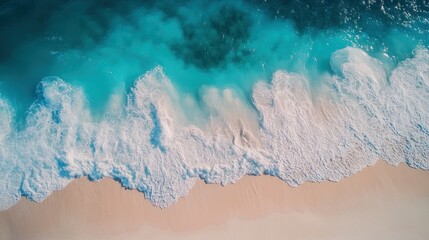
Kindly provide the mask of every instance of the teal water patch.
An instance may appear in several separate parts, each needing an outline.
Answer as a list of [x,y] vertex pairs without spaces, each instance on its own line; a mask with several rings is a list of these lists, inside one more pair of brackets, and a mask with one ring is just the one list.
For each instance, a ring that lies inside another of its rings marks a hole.
[[412,56],[412,51],[418,45],[428,46],[428,8],[425,2],[415,1],[391,3],[344,1],[322,1],[318,3],[311,1],[239,1],[232,3],[228,1],[128,1],[119,3],[115,1],[105,1],[101,4],[91,1],[67,1],[61,2],[44,0],[36,4],[29,1],[18,2],[10,1],[1,5],[0,20],[0,32],[3,37],[0,49],[0,76],[3,92],[16,107],[18,118],[24,118],[26,111],[35,98],[35,87],[44,76],[58,76],[73,85],[83,87],[94,115],[102,115],[112,94],[127,91],[138,76],[160,64],[179,91],[186,92],[199,98],[201,86],[233,87],[249,100],[253,84],[260,80],[269,81],[276,70],[283,69],[310,77],[312,86],[318,86],[327,74],[332,74],[329,63],[330,56],[334,51],[348,46],[359,47],[383,62],[386,69],[393,69],[398,62]]

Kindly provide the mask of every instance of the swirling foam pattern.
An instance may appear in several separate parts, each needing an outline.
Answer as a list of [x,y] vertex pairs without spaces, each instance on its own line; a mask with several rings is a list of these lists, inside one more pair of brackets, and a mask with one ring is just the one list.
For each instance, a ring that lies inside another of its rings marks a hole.
[[[429,169],[429,51],[424,48],[417,48],[413,57],[402,62],[388,75],[379,61],[369,56],[362,50],[348,47],[334,52],[330,59],[333,76],[325,76],[322,87],[310,91],[309,81],[302,76],[284,71],[276,71],[270,84],[260,81],[253,86],[252,107],[232,89],[203,88],[201,102],[178,92],[159,66],[138,79],[126,98],[125,108],[119,104],[121,97],[112,97],[109,111],[101,121],[92,119],[83,90],[54,77],[45,78],[38,86],[38,100],[31,106],[24,129],[15,128],[13,121],[14,111],[6,100],[0,99],[0,210],[4,210],[15,204],[22,195],[38,202],[46,198],[51,192],[62,188],[75,178],[86,176],[93,180],[110,177],[120,181],[124,187],[141,191],[155,205],[165,207],[185,195],[198,178],[210,183],[228,184],[235,182],[245,175],[272,175],[280,178],[292,186],[296,186],[306,181],[317,182],[325,180],[337,181],[375,163],[380,158],[394,165],[404,162],[413,168]],[[198,117],[206,114],[211,117],[207,118]]]

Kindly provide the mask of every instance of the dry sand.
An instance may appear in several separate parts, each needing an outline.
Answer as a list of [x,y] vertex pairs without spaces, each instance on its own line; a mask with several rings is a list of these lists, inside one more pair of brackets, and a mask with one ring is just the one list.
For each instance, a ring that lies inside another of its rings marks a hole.
[[411,169],[403,164],[396,168],[380,161],[376,166],[367,168],[361,172],[339,182],[307,183],[293,189],[276,178],[266,176],[246,177],[235,184],[223,187],[218,185],[206,185],[200,182],[192,189],[188,196],[166,209],[160,209],[152,206],[139,192],[122,189],[119,184],[110,179],[103,180],[98,183],[92,183],[85,179],[76,180],[64,189],[54,193],[46,200],[39,204],[23,199],[11,209],[0,213],[0,240],[92,239],[290,239],[429,239],[429,172]]

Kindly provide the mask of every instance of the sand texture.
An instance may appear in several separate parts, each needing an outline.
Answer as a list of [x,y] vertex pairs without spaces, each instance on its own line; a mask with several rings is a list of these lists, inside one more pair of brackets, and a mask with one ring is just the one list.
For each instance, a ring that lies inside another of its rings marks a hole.
[[170,207],[162,209],[153,206],[137,191],[124,190],[119,184],[110,179],[105,179],[95,184],[85,179],[75,180],[64,189],[54,193],[42,203],[34,203],[24,199],[8,210],[0,213],[0,240],[85,239],[259,239],[429,239],[429,172],[412,169],[404,165],[394,167],[380,161],[373,167],[366,168],[362,172],[338,182],[306,183],[294,189],[276,178],[267,176],[246,177],[235,184],[225,186],[215,185],[207,185],[199,181],[189,195]]

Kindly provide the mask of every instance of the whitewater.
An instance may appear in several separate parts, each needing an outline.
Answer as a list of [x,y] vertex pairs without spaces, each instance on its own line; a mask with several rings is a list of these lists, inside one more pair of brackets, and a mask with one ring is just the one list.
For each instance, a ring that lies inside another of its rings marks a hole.
[[[12,37],[2,41],[0,76],[0,210],[5,210],[17,203],[22,196],[37,202],[43,201],[53,191],[62,189],[75,178],[88,177],[92,182],[108,177],[116,180],[128,189],[138,189],[155,206],[166,207],[186,195],[198,180],[224,185],[234,183],[246,175],[269,175],[277,177],[293,187],[306,182],[338,181],[382,160],[394,165],[405,163],[414,168],[429,170],[429,65],[427,5],[416,3],[418,11],[405,15],[386,5],[378,10],[383,17],[376,27],[353,21],[365,15],[344,15],[339,22],[321,23],[316,20],[298,21],[295,15],[290,18],[269,15],[272,5],[266,6],[260,1],[228,5],[224,0],[210,4],[207,10],[208,16],[189,17],[206,6],[198,1],[184,1],[180,6],[156,5],[150,7],[133,5],[126,9],[127,18],[106,11],[98,17],[109,22],[94,28],[98,23],[90,13],[83,21],[89,30],[75,26],[64,28],[67,24],[79,24],[63,16],[70,10],[87,12],[93,5],[78,1],[69,3],[52,14],[47,30],[14,49]],[[8,19],[15,8],[3,4],[0,18]],[[0,24],[1,33],[7,32],[12,36],[15,30]],[[33,23],[15,23],[24,29]],[[275,14],[282,14],[282,8],[276,8]],[[328,2],[321,7],[333,7]],[[380,24],[385,31],[379,33]]]

